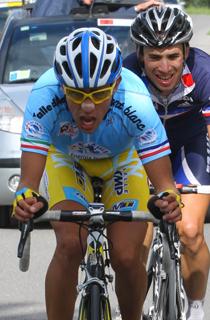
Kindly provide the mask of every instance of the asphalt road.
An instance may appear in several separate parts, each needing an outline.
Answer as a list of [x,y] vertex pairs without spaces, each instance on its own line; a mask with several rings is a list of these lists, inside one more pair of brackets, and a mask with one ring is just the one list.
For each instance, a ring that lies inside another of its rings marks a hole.
[[190,43],[191,46],[197,47],[205,51],[210,54],[210,33],[208,36],[208,32],[210,32],[210,16],[208,15],[194,15],[190,16],[192,17],[194,33]]
[[[46,320],[46,317],[44,301],[44,282],[46,271],[54,250],[55,244],[54,232],[50,229],[42,229],[34,230],[32,234],[31,258],[30,267],[27,272],[23,273],[19,270],[17,256],[16,258],[17,245],[19,238],[19,231],[15,229],[0,229],[0,271],[0,320]],[[210,320],[209,300],[210,302],[210,278],[208,282],[208,287],[205,305],[206,320]],[[210,246],[210,224],[205,224],[205,231],[209,248]],[[116,298],[111,289],[111,299],[114,310],[116,306]]]

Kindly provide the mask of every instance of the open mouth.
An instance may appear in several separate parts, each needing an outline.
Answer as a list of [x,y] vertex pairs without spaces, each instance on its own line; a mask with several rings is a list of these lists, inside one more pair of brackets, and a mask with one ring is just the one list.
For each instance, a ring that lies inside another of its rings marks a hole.
[[166,75],[168,76],[158,75],[156,73],[156,78],[158,79],[158,83],[162,86],[168,86],[172,83],[173,77],[173,75]]
[[85,130],[86,131],[92,131],[95,127],[96,119],[93,117],[86,117],[82,116],[81,118],[80,116],[80,123],[81,129]]

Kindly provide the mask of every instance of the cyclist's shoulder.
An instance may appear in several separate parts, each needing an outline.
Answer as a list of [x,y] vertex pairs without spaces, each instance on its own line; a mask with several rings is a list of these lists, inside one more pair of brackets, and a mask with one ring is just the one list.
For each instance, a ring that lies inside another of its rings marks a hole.
[[43,73],[40,77],[35,83],[32,90],[34,91],[39,90],[47,90],[53,87],[55,88],[55,89],[60,87],[60,84],[57,78],[56,77],[55,73],[53,68],[51,68],[49,69]]
[[26,111],[27,110],[33,111],[35,115],[41,112],[47,117],[46,115],[51,115],[54,111],[57,115],[61,110],[66,110],[66,103],[63,91],[62,92],[61,86],[55,75],[53,68],[51,68],[44,73],[37,81],[34,85],[26,107]]
[[140,77],[138,76],[132,71],[127,68],[123,67],[122,69],[122,73],[121,74],[122,80],[120,84],[119,89],[124,91],[124,96],[129,95],[130,98],[135,97],[136,94],[149,96],[149,93],[144,83]]
[[210,62],[210,55],[204,51],[198,48],[192,47],[191,46],[189,53],[189,55],[186,62],[191,72],[196,74],[196,73],[200,74],[200,72],[208,72],[210,75],[210,70],[209,66]]

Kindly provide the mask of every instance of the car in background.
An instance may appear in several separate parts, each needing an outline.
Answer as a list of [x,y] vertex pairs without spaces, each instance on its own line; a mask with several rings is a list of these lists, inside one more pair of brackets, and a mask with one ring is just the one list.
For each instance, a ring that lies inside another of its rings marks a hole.
[[9,226],[11,222],[10,216],[12,203],[15,191],[19,181],[20,169],[20,135],[24,111],[28,97],[34,83],[40,76],[44,72],[52,66],[55,47],[57,43],[63,36],[67,35],[75,29],[81,27],[97,26],[116,37],[118,41],[124,56],[135,50],[134,44],[130,41],[129,28],[135,14],[123,16],[118,16],[109,11],[109,5],[95,5],[90,15],[88,10],[78,9],[69,15],[48,17],[37,17],[33,18],[31,15],[33,8],[29,6],[13,11],[6,21],[3,34],[0,40],[0,57],[1,61],[0,68],[0,139],[1,143],[0,164],[0,226],[5,227]]
[[36,0],[22,0],[16,1],[10,0],[4,1],[6,0],[0,0],[0,38],[1,36],[2,31],[4,27],[4,25],[6,20],[13,10],[14,10],[28,4],[35,3]]
[[9,15],[12,11],[12,10],[17,9],[17,8],[22,6],[23,4],[23,2],[21,1],[13,1],[7,0],[9,1],[1,0],[0,1],[0,37],[6,20]]

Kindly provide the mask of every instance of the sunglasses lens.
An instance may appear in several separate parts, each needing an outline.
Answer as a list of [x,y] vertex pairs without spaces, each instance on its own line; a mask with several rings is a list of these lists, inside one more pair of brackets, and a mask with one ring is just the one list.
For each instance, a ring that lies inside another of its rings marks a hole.
[[111,95],[111,90],[109,89],[106,90],[92,93],[92,97],[95,102],[102,101],[109,98]]
[[70,88],[65,88],[65,93],[73,102],[77,103],[81,103],[83,101],[84,95],[82,92],[73,90]]
[[83,93],[77,92],[71,92],[70,96],[73,101],[80,103],[83,101],[84,95]]

